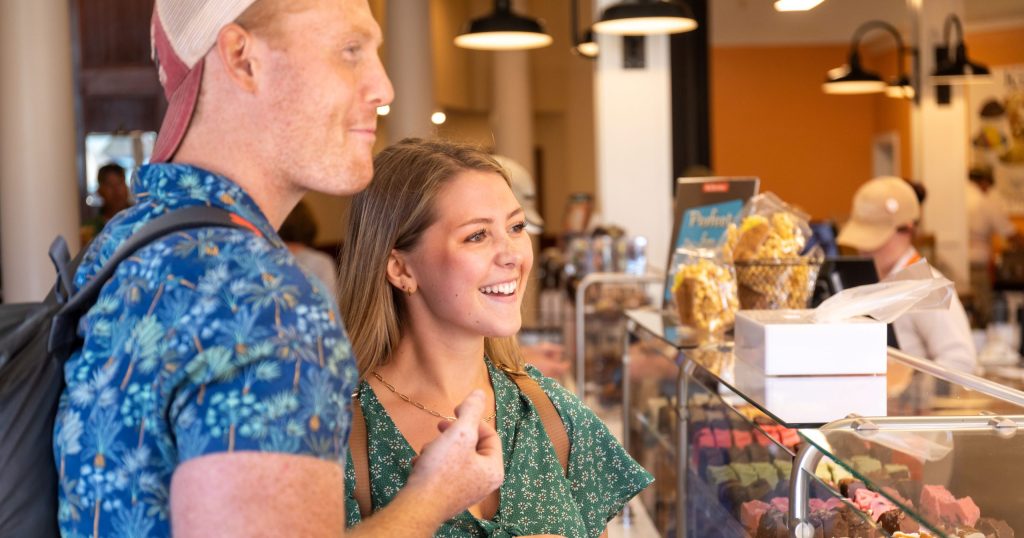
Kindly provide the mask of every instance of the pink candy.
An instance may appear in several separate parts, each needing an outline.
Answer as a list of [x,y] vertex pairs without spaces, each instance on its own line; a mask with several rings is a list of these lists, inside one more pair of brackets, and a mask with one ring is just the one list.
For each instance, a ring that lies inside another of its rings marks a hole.
[[875,521],[877,522],[881,515],[886,512],[895,508],[891,502],[880,494],[866,489],[860,489],[855,493],[854,504],[861,510],[870,513]]
[[925,515],[935,519],[968,526],[974,526],[980,517],[980,510],[971,497],[965,497],[958,500],[943,486],[933,485],[926,485],[922,488],[921,499],[921,508]]
[[741,507],[741,511],[740,516],[741,520],[741,524],[753,534],[759,526],[761,516],[771,508],[769,504],[759,500],[753,500],[744,503]]

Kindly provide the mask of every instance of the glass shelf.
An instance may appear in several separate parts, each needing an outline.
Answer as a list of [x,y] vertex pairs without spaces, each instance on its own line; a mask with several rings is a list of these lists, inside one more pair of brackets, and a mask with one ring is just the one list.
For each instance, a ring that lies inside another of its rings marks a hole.
[[713,343],[702,340],[692,332],[673,325],[670,317],[653,310],[630,310],[625,313],[638,329],[679,350],[680,360],[692,361],[705,377],[727,389],[778,423],[788,428],[817,428],[853,414],[864,416],[916,416],[975,415],[980,413],[1009,414],[1024,414],[1024,393],[971,375],[946,370],[930,362],[910,357],[893,349],[889,349],[887,375],[870,376],[766,376],[755,368],[735,359],[730,342]]

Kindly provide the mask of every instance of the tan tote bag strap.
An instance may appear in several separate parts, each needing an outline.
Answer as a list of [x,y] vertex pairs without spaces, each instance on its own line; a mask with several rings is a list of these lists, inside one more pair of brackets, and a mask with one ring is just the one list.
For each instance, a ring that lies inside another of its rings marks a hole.
[[537,382],[527,374],[510,374],[510,376],[520,389],[533,403],[537,410],[544,429],[551,441],[563,470],[564,475],[568,475],[568,466],[570,443],[564,423],[548,396]]
[[359,392],[352,397],[352,420],[349,444],[355,475],[355,486],[354,495],[362,518],[368,517],[372,512],[368,454],[368,443],[366,422],[360,405]]

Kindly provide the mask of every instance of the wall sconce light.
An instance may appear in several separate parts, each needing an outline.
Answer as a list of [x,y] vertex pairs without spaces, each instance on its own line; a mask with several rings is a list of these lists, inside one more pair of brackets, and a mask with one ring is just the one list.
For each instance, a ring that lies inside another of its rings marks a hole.
[[489,15],[472,20],[465,32],[455,37],[454,41],[455,45],[463,48],[479,50],[524,50],[544,47],[550,45],[553,40],[536,19],[519,16],[511,11],[510,0],[494,0],[494,11]]
[[435,125],[441,125],[445,123],[447,119],[446,114],[442,111],[435,111],[431,116],[430,121]]
[[691,31],[697,28],[697,22],[688,6],[671,0],[635,0],[621,2],[605,9],[598,21],[593,24],[593,31],[602,34],[627,35],[650,35],[679,33]]
[[808,11],[820,5],[825,0],[775,0],[773,7],[777,11],[781,12],[798,11]]
[[[898,30],[889,23],[878,20],[872,20],[864,23],[858,27],[853,36],[847,65],[830,70],[826,81],[822,86],[824,93],[845,95],[884,92],[891,97],[913,98],[915,92],[910,80],[905,71],[903,58],[907,49]],[[896,79],[887,84],[878,74],[861,68],[858,47],[865,34],[874,29],[882,29],[893,35],[897,43],[898,74]]]
[[388,105],[382,105],[377,107],[376,111],[378,116],[387,116],[390,112],[390,106]]
[[[939,58],[937,67],[932,73],[933,80],[939,84],[959,84],[982,83],[990,82],[992,76],[987,66],[972,61],[967,57],[961,21],[955,14],[951,14],[945,19],[944,32],[945,56]],[[950,38],[951,27],[957,28],[957,46],[953,48]]]

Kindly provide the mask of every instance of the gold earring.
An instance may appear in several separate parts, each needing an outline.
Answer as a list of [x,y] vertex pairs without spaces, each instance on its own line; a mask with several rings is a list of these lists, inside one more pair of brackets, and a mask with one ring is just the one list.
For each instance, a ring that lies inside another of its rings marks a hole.
[[412,296],[415,291],[413,287],[411,286],[407,288],[403,288],[408,296]]

